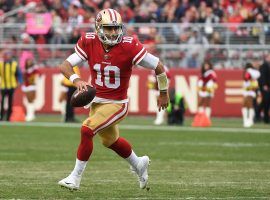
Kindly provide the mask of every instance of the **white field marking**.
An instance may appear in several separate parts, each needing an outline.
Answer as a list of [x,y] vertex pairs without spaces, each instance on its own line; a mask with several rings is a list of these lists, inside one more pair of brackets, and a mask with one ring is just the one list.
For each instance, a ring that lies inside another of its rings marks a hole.
[[156,144],[159,145],[173,145],[178,146],[182,145],[193,146],[210,146],[227,147],[269,147],[270,145],[270,143],[233,143],[227,142],[223,143],[219,142],[184,142],[178,141],[180,142],[161,142]]
[[[262,169],[253,169],[247,170],[223,169],[187,169],[183,167],[182,169],[178,169],[176,168],[172,171],[177,172],[219,172],[228,172],[243,173],[262,172]],[[44,176],[45,175],[43,174],[48,175],[48,177],[52,177],[53,174],[58,176],[60,174],[58,173],[63,173],[63,170],[54,170],[56,169],[50,170],[43,170],[43,169],[39,171],[32,170],[34,171],[28,172],[24,172],[24,174],[29,174],[33,175],[37,174],[42,175],[43,178]],[[109,173],[109,174],[113,173],[124,172],[122,171],[133,173],[127,169],[126,170],[124,169],[115,170],[111,169],[112,170],[97,170],[91,171],[91,174],[100,174]],[[169,170],[165,169],[159,170],[152,169],[149,171],[154,172],[170,172],[173,170]],[[263,172],[270,172],[270,170],[267,170],[263,169]],[[267,183],[270,183],[268,180]],[[2,174],[1,171],[0,174]],[[1,179],[0,182],[2,181]]]
[[[234,165],[237,164],[248,164],[252,165],[257,164],[261,165],[264,164],[269,165],[270,163],[270,161],[251,161],[247,160],[243,161],[217,161],[213,160],[203,161],[196,161],[180,160],[176,160],[172,159],[169,161],[173,163],[188,164],[223,164],[221,165],[228,164]],[[59,160],[61,161],[42,161],[38,162],[34,161],[27,161],[27,164],[38,163],[43,163],[47,164],[49,163],[53,164],[57,163],[62,164],[69,164],[74,163],[73,160],[69,161],[63,161]],[[13,161],[7,160],[9,161],[0,160],[0,163],[11,164],[25,163],[25,161]],[[110,160],[111,161],[101,161],[95,163],[110,163],[115,162]],[[156,160],[155,162],[164,162],[162,161]],[[120,161],[115,161],[118,162]]]
[[[157,181],[155,180],[155,184],[175,185],[196,186],[199,186],[197,185],[204,186],[216,186],[225,185],[223,186],[230,185],[248,185],[253,184],[251,185],[258,184],[269,185],[270,183],[268,180],[263,181],[259,180],[245,181],[218,181],[200,182],[197,181],[195,182],[189,181],[191,182],[177,181],[167,181],[161,180]],[[109,179],[94,179],[96,180],[92,180],[93,184],[111,183],[115,183],[126,182],[126,183],[133,182],[133,178],[132,180],[128,179],[119,180],[113,179],[115,180]]]
[[[199,197],[195,196],[197,197],[187,197],[167,198],[163,198],[147,197],[131,198],[126,198],[124,199],[131,200],[142,200],[146,199],[153,200],[162,200],[166,199],[173,200],[226,200],[230,199],[237,200],[237,199],[242,200],[256,199],[269,199],[270,197],[245,197],[247,196],[239,197],[209,197]],[[123,198],[121,198],[109,198],[113,200],[119,200]]]
[[[143,125],[121,125],[120,123],[120,129],[133,130],[149,130],[166,131],[166,132],[170,131],[174,131],[179,132],[177,131],[204,132],[220,132],[241,133],[266,133],[270,134],[270,129],[266,129],[252,128],[248,129],[246,128],[237,128],[217,127],[202,128],[196,127],[197,128],[192,127],[188,127],[168,126],[163,126]],[[41,127],[52,127],[50,128],[58,127],[73,128],[77,128],[81,127],[81,123],[71,123],[69,124],[57,122],[31,122],[23,123],[17,122],[13,123],[5,122],[0,122],[0,126],[20,126]]]
[[259,185],[257,184],[269,185],[270,183],[268,180],[262,181],[258,180],[248,181],[238,181],[240,182],[234,181],[218,181],[200,182],[193,182],[175,181],[175,182],[160,180],[162,181],[155,181],[155,184],[159,184],[174,185],[194,186],[218,186],[235,185]]
[[19,156],[23,156],[28,155],[26,153],[16,152],[1,152],[0,150],[0,155],[6,155],[4,156],[8,155],[9,156],[14,155]]

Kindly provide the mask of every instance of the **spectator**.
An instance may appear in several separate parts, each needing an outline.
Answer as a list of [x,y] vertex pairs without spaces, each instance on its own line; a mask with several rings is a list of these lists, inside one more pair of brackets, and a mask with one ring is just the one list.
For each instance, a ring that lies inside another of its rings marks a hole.
[[[25,47],[26,48],[23,48],[19,55],[19,66],[22,72],[23,71],[25,70],[25,64],[27,59],[30,58],[34,58],[34,55],[32,51]],[[27,45],[32,44],[34,43],[34,39],[28,34],[27,33],[23,33],[21,36],[21,41],[23,45]]]
[[134,19],[134,15],[135,15],[133,10],[127,5],[126,4],[124,1],[125,0],[120,0],[119,2],[118,0],[119,8],[119,12],[122,17],[123,21],[126,22],[132,22]]
[[[12,113],[13,101],[13,97],[15,90],[18,86],[18,85],[22,83],[22,75],[20,69],[18,65],[18,62],[13,59],[11,51],[5,50],[7,51],[4,51],[3,59],[0,63],[0,76],[1,80],[0,85],[2,99],[1,100],[1,107],[0,120],[3,120],[9,121]],[[6,98],[8,98],[8,106],[6,114],[6,118],[4,119],[5,115],[5,109],[4,107]]]
[[78,40],[80,37],[80,33],[79,29],[75,28],[72,32],[72,33],[69,39],[69,44],[76,44]]
[[83,23],[83,16],[79,14],[78,10],[81,6],[81,5],[80,1],[76,0],[73,0],[70,5],[68,9],[68,15],[69,13],[68,22],[67,32],[70,33],[72,32],[73,28],[77,27],[81,24]]
[[191,36],[187,42],[188,45],[190,45],[190,47],[186,55],[186,59],[187,61],[186,66],[190,68],[195,68],[199,66],[204,57],[205,52],[202,50],[201,46],[203,46],[206,51],[206,49],[209,43],[206,37],[199,33],[199,29],[195,28],[194,29]]

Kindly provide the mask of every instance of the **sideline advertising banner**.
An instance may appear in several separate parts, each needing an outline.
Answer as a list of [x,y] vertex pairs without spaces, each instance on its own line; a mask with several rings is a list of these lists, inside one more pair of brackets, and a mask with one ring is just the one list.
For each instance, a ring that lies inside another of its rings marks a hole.
[[[218,87],[216,91],[214,99],[212,101],[212,115],[220,117],[230,117],[241,116],[242,96],[242,70],[216,70]],[[137,115],[147,115],[154,114],[156,109],[156,99],[157,91],[148,89],[147,86],[148,80],[153,79],[153,76],[149,70],[134,68],[133,73],[131,77],[129,90],[128,92],[130,101],[129,102],[129,113]],[[58,69],[52,68],[41,69],[41,75],[38,79],[37,84],[37,97],[35,103],[36,108],[38,113],[60,113],[60,108],[59,97],[61,90],[61,81],[63,77],[60,73]],[[197,96],[197,82],[200,74],[199,70],[177,69],[171,69],[170,72],[171,76],[170,87],[174,88],[184,96],[187,105],[188,115],[197,113],[198,94]],[[20,88],[15,93],[15,105],[22,105],[26,103],[26,100]],[[84,68],[80,70],[84,80],[90,80],[89,71],[88,69]],[[76,113],[88,113],[88,110],[81,108],[76,108]]]

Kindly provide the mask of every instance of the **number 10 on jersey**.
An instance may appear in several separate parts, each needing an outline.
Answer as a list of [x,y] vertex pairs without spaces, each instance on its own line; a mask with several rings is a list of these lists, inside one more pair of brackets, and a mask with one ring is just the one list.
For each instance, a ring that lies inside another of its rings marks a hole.
[[101,64],[95,64],[94,67],[93,67],[97,74],[97,76],[95,82],[98,85],[104,87],[104,86],[108,88],[115,89],[119,87],[120,85],[120,70],[117,66],[113,66],[109,65],[105,66],[103,70],[101,70]]

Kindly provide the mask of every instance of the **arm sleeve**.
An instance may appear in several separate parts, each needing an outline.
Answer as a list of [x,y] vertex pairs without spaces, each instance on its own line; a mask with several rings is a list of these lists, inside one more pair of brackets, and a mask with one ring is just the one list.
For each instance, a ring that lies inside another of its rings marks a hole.
[[74,53],[71,55],[66,59],[73,67],[78,65],[84,61],[77,53]]
[[149,53],[146,53],[146,54],[138,64],[138,65],[143,67],[146,68],[150,69],[155,70],[158,64],[159,60],[159,58],[158,58],[153,55]]
[[83,60],[84,60],[84,61],[88,59],[88,56],[86,52],[87,52],[86,49],[85,38],[84,34],[83,36],[81,36],[77,43],[75,47],[75,51],[78,56]]

